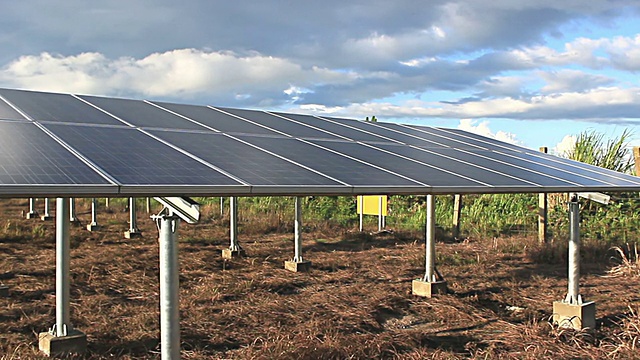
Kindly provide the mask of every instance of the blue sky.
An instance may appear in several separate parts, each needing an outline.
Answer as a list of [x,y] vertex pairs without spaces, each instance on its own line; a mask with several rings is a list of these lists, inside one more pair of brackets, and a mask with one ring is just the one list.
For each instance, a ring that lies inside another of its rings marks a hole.
[[583,0],[507,0],[359,1],[288,2],[268,0],[250,2],[141,0],[114,0],[107,2],[34,0],[27,2],[0,2],[0,86],[4,87],[148,99],[361,118],[374,115],[381,120],[460,128],[534,148],[542,146],[563,149],[573,134],[595,130],[614,137],[626,129],[635,132],[631,145],[640,145],[640,3],[636,1]]

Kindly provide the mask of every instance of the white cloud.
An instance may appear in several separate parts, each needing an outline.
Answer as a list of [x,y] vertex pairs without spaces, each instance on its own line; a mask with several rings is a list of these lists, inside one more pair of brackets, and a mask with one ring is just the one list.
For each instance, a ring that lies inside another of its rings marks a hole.
[[192,49],[181,49],[160,53],[155,53],[140,59],[125,57],[110,60],[100,53],[85,53],[75,56],[63,56],[44,53],[37,56],[23,56],[12,62],[0,70],[0,82],[10,86],[35,90],[111,95],[116,94],[136,94],[153,97],[190,97],[201,95],[233,98],[239,96],[243,98],[256,94],[263,96],[274,96],[284,94],[295,96],[300,92],[291,92],[291,89],[307,89],[318,84],[327,83],[338,84],[346,82],[352,74],[315,67],[306,69],[288,60],[254,53],[246,56],[241,56],[232,52],[209,52]]
[[511,133],[500,130],[494,132],[490,129],[489,125],[489,121],[483,121],[479,122],[473,119],[461,119],[459,124],[457,127],[458,129],[466,131],[501,141],[517,145],[521,143],[518,141],[516,135]]
[[560,156],[565,156],[574,149],[577,138],[575,136],[571,135],[567,135],[563,137],[563,138],[552,150],[553,154]]

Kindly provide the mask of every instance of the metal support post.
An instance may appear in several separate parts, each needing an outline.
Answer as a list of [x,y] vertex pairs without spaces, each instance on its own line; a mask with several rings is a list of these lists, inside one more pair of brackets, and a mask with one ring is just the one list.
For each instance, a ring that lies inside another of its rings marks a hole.
[[48,355],[71,352],[82,352],[86,347],[86,336],[81,332],[74,330],[70,322],[70,237],[69,232],[70,224],[69,219],[70,217],[69,200],[65,198],[57,198],[56,203],[56,293],[55,297],[56,305],[56,321],[54,326],[46,333],[40,333],[39,338],[39,348]]
[[425,244],[426,252],[425,269],[426,267],[425,275],[423,279],[426,282],[436,282],[435,263],[435,212],[434,199],[433,195],[427,195],[426,210],[426,227],[425,232],[426,240]]
[[292,261],[285,261],[285,268],[292,271],[296,272],[309,271],[311,266],[311,262],[304,260],[302,254],[302,212],[301,208],[302,198],[297,196],[295,199],[295,209],[294,232],[294,257]]
[[53,218],[50,214],[49,212],[50,208],[50,202],[49,198],[45,198],[44,201],[44,213],[41,217],[41,220],[46,221],[52,220]]
[[109,208],[109,198],[105,198],[105,207],[108,208]]
[[99,227],[99,226],[97,222],[97,200],[96,198],[92,198],[91,203],[91,223],[87,225],[87,230],[92,231],[96,231]]
[[425,258],[425,274],[423,278],[412,281],[412,293],[419,296],[427,297],[431,297],[436,294],[443,293],[447,291],[446,281],[439,275],[435,265],[435,200],[433,195],[427,195],[426,200]]
[[28,219],[32,219],[38,217],[38,213],[35,210],[35,198],[29,198],[29,211],[26,215],[27,220]]
[[301,212],[301,198],[296,196],[295,201],[295,209],[294,232],[294,262],[303,262],[302,251],[302,238],[301,233],[302,229],[301,218],[302,217]]
[[69,198],[69,218],[71,223],[75,223],[79,221],[76,215],[75,199],[73,198]]
[[575,304],[582,304],[582,299],[579,293],[580,265],[580,239],[579,226],[580,216],[579,212],[580,206],[577,197],[573,197],[569,203],[570,227],[570,236],[568,250],[568,260],[569,264],[568,269],[568,292],[564,303]]
[[462,195],[458,194],[455,194],[454,197],[453,219],[452,224],[453,228],[452,229],[452,234],[454,238],[458,238],[460,234],[460,225],[462,205],[463,204],[462,199]]
[[234,196],[230,198],[230,250],[235,251],[239,250],[240,246],[238,245],[237,236],[238,229],[237,228],[237,198]]
[[178,238],[177,234],[179,222],[179,218],[171,214],[161,214],[152,216],[158,227],[160,234],[159,240],[160,294],[160,330],[161,358],[164,360],[174,360],[180,358],[180,332],[179,309],[179,272],[178,249]]
[[[540,244],[546,243],[547,239],[548,215],[548,197],[546,193],[540,193],[538,197],[539,197],[538,208],[538,240]],[[540,152],[547,153],[548,151],[548,147],[540,147]]]
[[221,218],[224,214],[224,197],[220,197],[220,212]]
[[358,196],[359,202],[359,231],[362,232],[363,230],[363,223],[364,201],[364,197],[361,195]]
[[147,197],[146,200],[146,212],[149,213],[151,212],[151,198]]
[[70,297],[70,286],[69,288],[70,279],[69,275],[70,271],[70,251],[69,218],[69,206],[67,206],[67,200],[63,198],[57,198],[56,208],[57,212],[56,223],[56,321],[55,326],[51,331],[54,336],[66,336],[72,328],[69,319]]
[[125,232],[124,236],[128,239],[141,236],[141,232],[137,227],[136,220],[137,216],[136,215],[136,203],[135,198],[129,198],[129,210],[130,214],[129,221],[129,230]]
[[595,302],[584,302],[579,292],[580,268],[580,240],[579,225],[580,217],[579,212],[580,208],[578,200],[577,194],[572,194],[568,204],[570,221],[570,235],[568,251],[568,291],[566,297],[561,301],[557,301],[553,303],[553,322],[561,327],[572,328],[577,330],[581,330],[585,328],[595,329],[596,325],[595,316]]
[[383,227],[383,197],[381,196],[379,196],[378,207],[378,230],[379,232],[382,231]]

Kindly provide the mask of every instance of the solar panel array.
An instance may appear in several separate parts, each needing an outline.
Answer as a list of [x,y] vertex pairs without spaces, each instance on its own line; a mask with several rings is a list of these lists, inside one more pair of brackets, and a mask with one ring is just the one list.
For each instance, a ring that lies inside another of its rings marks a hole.
[[174,195],[204,196],[219,195],[411,194],[606,191],[640,191],[640,178],[545,154],[459,130],[378,122],[374,123],[316,116],[65,94],[0,89],[0,196],[67,195],[153,196]]

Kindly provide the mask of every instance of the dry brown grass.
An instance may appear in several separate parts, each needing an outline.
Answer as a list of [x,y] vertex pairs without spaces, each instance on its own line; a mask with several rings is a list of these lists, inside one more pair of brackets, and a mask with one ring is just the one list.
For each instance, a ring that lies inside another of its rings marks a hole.
[[[438,268],[448,281],[451,292],[428,300],[411,295],[411,280],[420,277],[424,270],[424,246],[421,233],[396,232],[379,236],[358,233],[351,229],[339,229],[316,226],[317,231],[304,234],[305,257],[314,263],[311,273],[288,273],[282,263],[293,255],[292,234],[278,232],[279,227],[289,230],[287,221],[276,217],[270,220],[243,218],[240,239],[248,254],[247,258],[222,261],[219,251],[228,245],[227,219],[220,219],[213,208],[207,210],[201,225],[180,227],[181,332],[182,354],[184,359],[623,359],[638,358],[638,305],[640,284],[625,277],[605,277],[609,268],[603,261],[584,263],[582,296],[597,303],[598,330],[594,333],[569,331],[549,325],[552,301],[562,298],[566,289],[566,268],[561,249],[541,247],[531,238],[470,239],[438,243]],[[127,214],[119,209],[99,216],[105,230],[91,234],[78,227],[72,228],[72,324],[88,334],[89,350],[81,359],[159,359],[157,232],[150,221],[140,219],[143,239],[122,240]],[[10,223],[0,237],[0,280],[11,288],[10,298],[0,298],[0,359],[38,359],[36,333],[47,330],[55,318],[54,225],[20,219],[26,200],[4,201],[3,220]],[[87,208],[81,206],[80,219],[88,219]],[[607,258],[599,253],[587,259]]]

